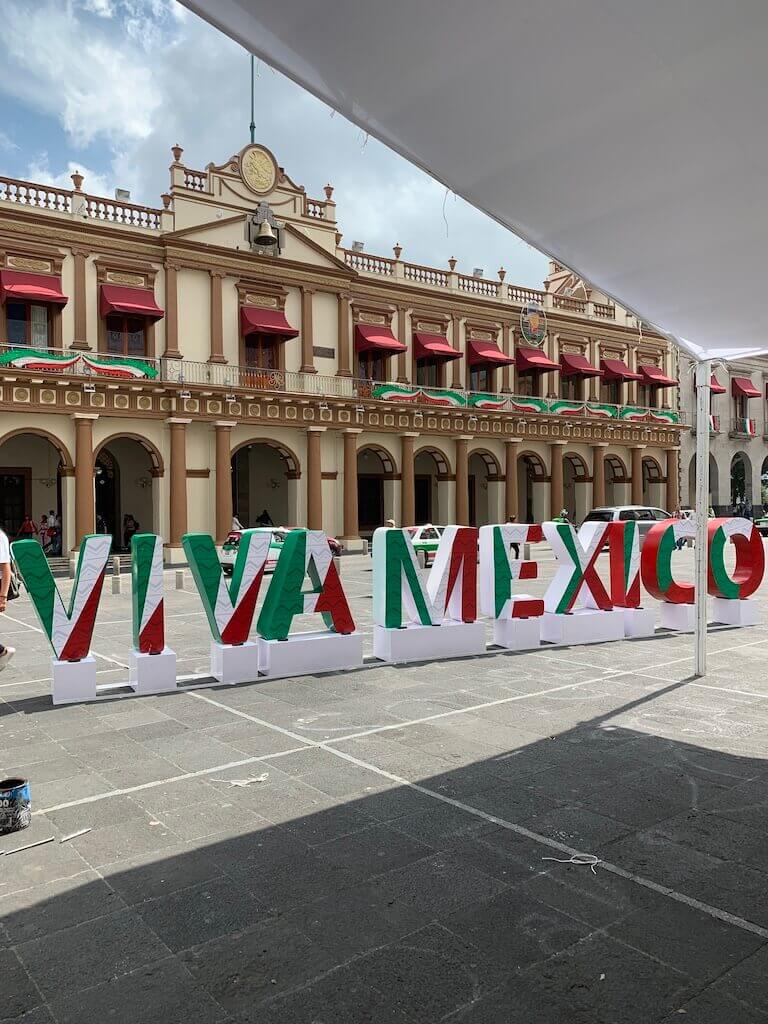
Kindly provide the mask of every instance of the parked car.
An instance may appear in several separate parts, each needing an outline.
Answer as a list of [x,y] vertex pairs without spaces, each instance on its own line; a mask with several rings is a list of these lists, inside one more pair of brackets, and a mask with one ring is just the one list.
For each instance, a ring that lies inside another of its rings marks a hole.
[[445,526],[435,526],[431,524],[425,524],[417,527],[408,527],[407,529],[417,555],[423,553],[425,566],[431,564],[434,560],[440,539],[445,529]]
[[768,515],[763,515],[754,519],[754,525],[762,536],[768,536]]
[[601,507],[591,510],[585,518],[584,522],[634,521],[638,523],[639,538],[641,545],[645,536],[655,523],[673,518],[669,512],[655,507],[638,505],[622,505]]
[[[242,533],[238,530],[231,530],[228,535],[222,547],[220,561],[224,575],[232,575]],[[270,573],[274,571],[285,538],[293,527],[261,528],[264,529],[271,529],[272,535],[265,572]],[[327,537],[328,542],[332,555],[336,556],[342,553],[342,545],[333,537]]]

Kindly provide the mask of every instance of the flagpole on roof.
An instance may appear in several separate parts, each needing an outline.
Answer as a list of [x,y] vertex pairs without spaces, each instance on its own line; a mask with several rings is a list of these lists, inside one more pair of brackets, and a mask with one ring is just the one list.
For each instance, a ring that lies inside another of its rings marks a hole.
[[255,143],[255,57],[251,53],[250,58],[251,92],[251,111],[250,134],[250,138],[251,144]]

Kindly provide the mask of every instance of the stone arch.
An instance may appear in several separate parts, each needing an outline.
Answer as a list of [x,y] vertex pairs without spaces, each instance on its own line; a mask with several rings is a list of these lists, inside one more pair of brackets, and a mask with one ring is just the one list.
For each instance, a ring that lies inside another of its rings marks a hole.
[[425,445],[414,453],[415,525],[426,523],[448,523],[452,520],[454,504],[450,493],[454,487],[451,465],[448,456],[439,448],[433,445]]
[[663,508],[665,501],[664,486],[666,478],[661,465],[654,456],[648,455],[642,457],[642,490],[644,503],[659,508]]
[[414,456],[415,460],[426,454],[431,456],[437,468],[438,475],[442,477],[450,476],[452,471],[451,467],[450,458],[439,448],[433,445],[426,445],[415,451]]
[[121,431],[113,434],[100,442],[94,449],[93,458],[95,464],[100,452],[114,442],[123,439],[133,440],[142,446],[147,452],[151,460],[153,477],[163,477],[165,470],[163,456],[158,448],[144,436],[131,432]]
[[469,525],[476,526],[488,525],[502,521],[503,509],[503,488],[504,478],[502,469],[498,459],[491,451],[485,448],[474,448],[468,455],[468,499]]
[[357,449],[357,457],[359,461],[361,455],[366,452],[374,452],[379,458],[382,468],[382,472],[388,474],[396,474],[396,463],[395,458],[385,447],[380,444],[371,442],[363,442]]
[[605,454],[604,464],[605,484],[605,504],[609,506],[614,505],[628,504],[630,500],[630,480],[626,464],[622,458],[615,453]]
[[578,452],[570,451],[563,454],[563,502],[572,523],[581,523],[588,513],[591,494],[590,489],[582,485],[591,482],[591,475],[584,457]]
[[369,539],[377,527],[381,526],[390,518],[395,519],[395,503],[394,482],[397,475],[394,456],[383,445],[372,442],[363,442],[357,450],[357,476],[358,526],[360,536]]
[[62,464],[63,475],[72,475],[74,472],[74,463],[67,447],[60,439],[50,432],[43,429],[31,427],[21,427],[9,431],[0,438],[0,448],[8,441],[17,436],[28,434],[42,437],[50,442],[55,449],[59,452]]
[[287,479],[299,479],[301,475],[301,463],[296,453],[285,444],[272,438],[257,437],[259,438],[251,438],[241,442],[230,451],[231,460],[243,449],[250,448],[260,443],[276,450],[285,464]]
[[752,463],[746,452],[738,451],[732,456],[730,469],[731,483],[731,490],[730,499],[733,506],[741,498],[753,501],[752,486]]
[[[257,437],[245,439],[231,450],[231,477],[233,513],[245,528],[268,524],[270,519],[274,526],[299,526],[299,495],[298,484],[301,474],[300,462],[296,453],[283,442],[272,438]],[[266,509],[268,520],[261,516]]]
[[544,521],[549,515],[548,501],[550,476],[542,456],[537,452],[529,450],[520,453],[517,460],[518,484],[518,521],[526,523],[536,523]]
[[[722,508],[720,501],[720,488],[719,484],[720,472],[715,456],[710,452],[709,461],[709,502],[719,515]],[[696,454],[691,457],[689,465],[688,482],[688,505],[693,508],[696,502]],[[677,511],[674,509],[667,509],[671,512]],[[728,512],[727,505],[724,510]]]

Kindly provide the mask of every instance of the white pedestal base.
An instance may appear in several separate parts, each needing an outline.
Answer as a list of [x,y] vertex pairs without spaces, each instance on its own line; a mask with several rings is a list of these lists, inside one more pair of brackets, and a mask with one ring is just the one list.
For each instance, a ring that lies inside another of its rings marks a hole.
[[169,648],[165,647],[162,652],[155,654],[142,653],[131,650],[129,654],[129,685],[134,688],[137,695],[165,692],[175,690],[177,685],[176,674],[176,653]]
[[52,701],[54,705],[92,700],[97,697],[96,668],[95,659],[90,655],[78,662],[70,662],[53,659]]
[[663,628],[688,633],[696,632],[695,604],[675,604],[667,602],[660,602],[660,623]]
[[493,624],[493,641],[494,645],[510,650],[517,651],[534,649],[540,647],[540,638],[541,616],[525,618],[496,619]]
[[285,641],[258,639],[259,678],[282,678],[358,668],[363,664],[362,636],[358,633],[343,634],[321,631],[311,631],[292,635]]
[[399,663],[478,655],[486,652],[486,638],[484,622],[478,621],[472,623],[446,622],[439,626],[410,625],[400,630],[374,625],[374,657],[386,662]]
[[748,599],[740,600],[732,600],[720,598],[712,598],[712,621],[716,623],[738,626],[750,626],[760,624],[760,614],[759,607],[756,601]]
[[624,637],[629,638],[651,637],[655,635],[655,612],[650,608],[626,608],[622,609],[624,624]]
[[558,614],[545,612],[541,620],[541,639],[545,642],[568,645],[577,645],[624,639],[624,624],[623,609],[614,609],[606,611],[583,608],[576,610],[569,614]]
[[240,683],[256,681],[258,677],[258,648],[256,643],[249,641],[241,645],[225,645],[214,641],[211,645],[211,675],[221,683],[232,685]]

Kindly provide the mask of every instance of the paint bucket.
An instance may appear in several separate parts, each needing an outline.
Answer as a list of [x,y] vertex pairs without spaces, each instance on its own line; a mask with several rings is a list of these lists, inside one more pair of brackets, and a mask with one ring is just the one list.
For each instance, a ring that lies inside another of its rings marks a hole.
[[27,827],[31,824],[31,792],[28,780],[20,778],[11,778],[0,781],[0,835],[18,831]]

